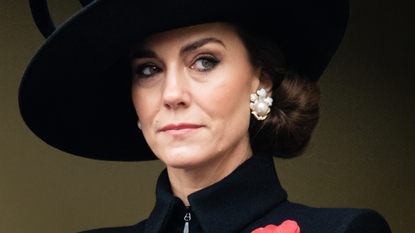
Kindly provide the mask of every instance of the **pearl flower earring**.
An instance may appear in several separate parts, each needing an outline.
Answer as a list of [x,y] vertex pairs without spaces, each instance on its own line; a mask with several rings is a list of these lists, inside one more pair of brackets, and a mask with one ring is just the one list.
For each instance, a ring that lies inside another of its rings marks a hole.
[[272,106],[273,99],[269,97],[265,97],[267,96],[266,90],[262,88],[263,89],[258,90],[256,94],[251,94],[251,101],[250,106],[251,112],[257,119],[258,120],[264,120],[267,118],[267,114],[269,113],[271,109],[270,110],[269,106]]

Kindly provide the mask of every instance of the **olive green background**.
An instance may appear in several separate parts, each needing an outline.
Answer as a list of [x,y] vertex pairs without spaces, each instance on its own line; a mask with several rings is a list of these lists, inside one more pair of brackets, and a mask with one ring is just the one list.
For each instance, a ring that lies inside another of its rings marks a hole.
[[[408,0],[352,0],[350,24],[343,43],[319,82],[322,91],[321,118],[307,152],[301,157],[290,160],[276,160],[276,165],[282,184],[287,190],[291,201],[318,207],[351,207],[375,209],[386,218],[394,232],[412,232],[415,227],[415,113],[414,109],[415,95],[415,26],[414,1]],[[154,188],[157,177],[164,165],[159,161],[130,163],[97,161],[69,155],[47,145],[31,133],[20,117],[17,96],[20,79],[29,61],[44,40],[37,30],[31,17],[27,0],[1,0],[0,7],[0,232],[12,233],[51,232],[75,232],[99,227],[129,225],[146,218],[154,205]],[[51,15],[58,25],[80,8],[77,1],[50,0]]]

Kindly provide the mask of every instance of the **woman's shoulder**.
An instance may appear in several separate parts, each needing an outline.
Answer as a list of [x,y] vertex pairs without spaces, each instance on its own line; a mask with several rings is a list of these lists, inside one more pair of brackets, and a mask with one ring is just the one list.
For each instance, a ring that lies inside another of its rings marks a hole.
[[[241,232],[251,232],[256,229],[270,225],[278,225],[287,220],[291,220],[296,222],[300,228],[300,233],[386,233],[390,233],[391,231],[388,224],[382,216],[376,211],[368,209],[346,208],[315,208],[286,201],[271,210],[259,219],[248,226]],[[135,225],[122,227],[103,228],[82,232],[85,233],[129,233],[144,232],[147,221],[145,220]]]
[[387,222],[378,212],[368,209],[346,208],[316,208],[294,203],[287,201],[285,201],[272,210],[259,220],[264,222],[269,221],[272,219],[278,219],[277,224],[286,220],[291,220],[296,221],[302,232],[335,233],[354,233],[358,232],[373,233],[390,233],[391,231]]

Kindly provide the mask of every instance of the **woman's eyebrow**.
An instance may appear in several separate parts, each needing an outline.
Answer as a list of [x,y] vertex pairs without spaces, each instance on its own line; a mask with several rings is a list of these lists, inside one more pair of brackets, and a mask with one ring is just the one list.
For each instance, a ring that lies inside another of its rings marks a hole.
[[130,59],[131,61],[138,58],[158,58],[155,52],[150,50],[142,49],[138,49],[134,51],[133,51],[130,57]]
[[[215,38],[203,38],[187,45],[183,46],[181,50],[180,51],[180,56],[181,56],[186,53],[190,52],[199,48],[209,43],[217,43],[222,45],[225,47],[224,43],[221,41]],[[131,53],[130,60],[133,60],[139,58],[158,58],[156,53],[154,51],[141,48],[138,48]]]
[[208,43],[218,43],[224,46],[225,47],[224,43],[221,41],[215,38],[204,38],[199,40],[198,40],[194,42],[184,46],[180,51],[180,56],[182,56],[184,54],[197,49],[203,46]]

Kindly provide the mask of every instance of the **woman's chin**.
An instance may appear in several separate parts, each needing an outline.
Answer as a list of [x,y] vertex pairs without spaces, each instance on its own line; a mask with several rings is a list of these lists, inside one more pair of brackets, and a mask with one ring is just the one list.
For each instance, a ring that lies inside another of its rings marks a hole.
[[163,155],[158,156],[159,159],[163,161],[166,165],[168,167],[177,169],[181,169],[192,168],[197,167],[203,164],[207,160],[205,156],[199,151],[188,148],[182,147],[184,148],[177,148],[169,150],[168,153],[164,153]]

